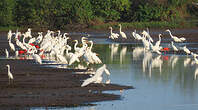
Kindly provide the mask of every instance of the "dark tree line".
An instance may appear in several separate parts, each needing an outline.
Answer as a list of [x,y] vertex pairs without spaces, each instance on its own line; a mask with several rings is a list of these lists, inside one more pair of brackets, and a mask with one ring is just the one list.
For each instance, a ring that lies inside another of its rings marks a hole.
[[138,21],[142,22],[157,21],[167,21],[180,20],[186,17],[192,17],[190,16],[197,17],[198,15],[198,6],[193,5],[192,2],[198,2],[197,0],[0,0],[0,26],[28,26],[50,27],[61,28],[65,25],[70,24],[84,24],[93,25],[97,23],[112,22],[133,22]]

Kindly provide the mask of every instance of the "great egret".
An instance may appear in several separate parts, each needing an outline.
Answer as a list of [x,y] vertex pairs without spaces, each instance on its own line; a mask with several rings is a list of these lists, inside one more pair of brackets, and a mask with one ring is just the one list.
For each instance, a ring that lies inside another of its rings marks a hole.
[[10,65],[8,64],[6,65],[8,69],[8,73],[9,83],[10,85],[10,80],[13,80],[14,79],[12,73],[10,71]]
[[171,41],[171,45],[174,51],[178,51],[177,47],[174,45],[173,41]]
[[36,43],[40,44],[41,40],[42,42],[43,37],[42,33],[44,32],[38,32],[39,35],[36,39]]
[[96,70],[95,75],[94,73],[94,77],[93,75],[92,77],[85,80],[84,81],[81,86],[82,87],[86,86],[91,83],[101,83],[102,79],[103,79],[102,76],[103,72],[104,72],[108,75],[110,75],[110,73],[108,69],[107,70],[105,63],[103,66]]
[[79,53],[74,53],[71,58],[69,62],[69,65],[72,65],[75,61],[80,62],[79,58],[77,57],[79,57],[78,54]]
[[7,36],[7,40],[10,40],[12,36],[12,31],[10,29]]
[[189,49],[185,46],[183,48],[184,51],[187,55],[191,53]]
[[6,57],[7,59],[9,57],[9,53],[7,49],[5,49]]
[[168,32],[169,32],[170,35],[172,39],[176,42],[182,42],[186,40],[184,37],[179,38],[175,36],[174,37],[169,29],[165,30]]
[[149,50],[150,48],[150,41],[146,41],[148,40],[144,37],[146,36],[142,37],[142,41],[144,46],[144,49]]
[[144,30],[143,29],[142,35],[143,33],[143,36],[147,37],[149,41],[153,42],[153,40],[151,36],[150,37],[149,33]]
[[34,58],[37,63],[42,64],[42,60],[40,56],[37,54],[33,54],[33,56],[32,54],[33,60]]
[[156,43],[155,45],[159,47],[161,42],[161,34],[159,34],[159,39]]
[[12,44],[11,40],[10,38],[8,42],[10,47],[12,51],[15,51],[15,47],[13,43]]
[[133,37],[137,40],[142,40],[142,38],[137,32],[136,34],[136,30],[133,32],[132,33]]
[[112,27],[109,27],[110,31],[110,35],[109,38],[114,39],[118,38],[119,36],[119,34],[115,33],[112,32]]
[[122,38],[127,39],[127,37],[125,33],[121,31],[121,24],[119,24],[120,28],[120,34]]
[[28,44],[32,43],[36,41],[36,38],[31,38],[28,42]]

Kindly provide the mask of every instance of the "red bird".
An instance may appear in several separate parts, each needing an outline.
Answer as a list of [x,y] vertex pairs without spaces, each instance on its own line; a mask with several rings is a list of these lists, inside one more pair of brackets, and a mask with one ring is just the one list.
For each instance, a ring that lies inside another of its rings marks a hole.
[[161,51],[167,51],[171,50],[167,47],[163,47],[165,48],[161,49]]

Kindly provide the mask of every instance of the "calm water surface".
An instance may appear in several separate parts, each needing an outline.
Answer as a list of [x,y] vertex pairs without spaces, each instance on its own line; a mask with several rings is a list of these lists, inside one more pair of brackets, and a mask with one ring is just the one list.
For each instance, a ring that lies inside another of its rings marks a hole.
[[[108,93],[113,93],[121,95],[121,100],[109,101],[97,102],[93,103],[98,105],[96,106],[87,107],[65,108],[51,108],[54,109],[64,110],[66,109],[71,110],[75,109],[76,110],[121,110],[121,109],[128,110],[181,110],[198,110],[198,79],[196,79],[195,72],[196,70],[198,73],[198,67],[193,62],[191,56],[170,54],[164,54],[160,56],[149,52],[144,52],[141,45],[123,44],[119,44],[113,43],[104,39],[90,39],[98,43],[94,45],[93,50],[99,54],[102,60],[107,66],[111,73],[110,79],[112,83],[131,86],[135,86],[135,89],[126,90],[122,92],[118,91],[105,91]],[[43,109],[41,108],[31,108],[34,109]]]

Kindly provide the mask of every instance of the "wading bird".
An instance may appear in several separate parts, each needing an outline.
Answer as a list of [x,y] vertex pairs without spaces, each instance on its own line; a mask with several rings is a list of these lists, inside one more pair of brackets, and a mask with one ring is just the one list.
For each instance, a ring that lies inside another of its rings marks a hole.
[[169,29],[165,30],[168,32],[169,32],[170,35],[172,39],[176,42],[182,42],[186,40],[184,37],[179,38],[175,36],[174,37]]
[[12,73],[10,71],[10,65],[8,64],[6,65],[8,69],[8,73],[9,83],[10,85],[10,80],[13,80],[14,79]]
[[108,69],[107,70],[105,63],[103,66],[98,69],[97,70],[94,75],[94,76],[85,80],[84,81],[81,86],[82,87],[86,86],[91,83],[101,83],[103,78],[102,75],[104,71],[107,75],[110,75],[110,73]]
[[122,38],[127,39],[127,37],[125,33],[121,31],[121,24],[119,24],[120,28],[120,34]]

